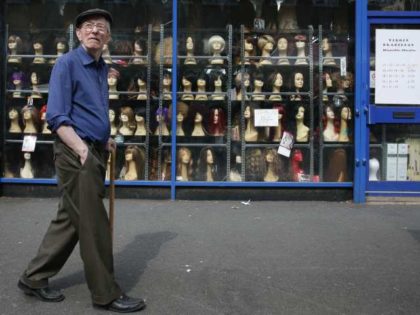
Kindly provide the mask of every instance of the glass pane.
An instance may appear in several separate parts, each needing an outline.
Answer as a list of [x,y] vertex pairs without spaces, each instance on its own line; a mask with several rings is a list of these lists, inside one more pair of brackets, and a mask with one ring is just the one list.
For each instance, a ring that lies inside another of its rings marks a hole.
[[417,0],[369,0],[368,3],[368,10],[385,11],[420,11],[420,2]]
[[[113,15],[112,40],[104,49],[102,55],[109,68],[108,75],[111,135],[118,138],[121,145],[117,149],[116,178],[122,180],[169,180],[172,175],[168,171],[171,160],[168,156],[171,135],[169,109],[171,94],[172,29],[165,27],[172,19],[172,1],[136,1],[104,0],[99,7],[107,10]],[[50,178],[54,176],[52,149],[53,137],[46,127],[45,114],[48,97],[48,85],[51,71],[56,61],[61,55],[78,46],[76,34],[71,31],[76,16],[81,12],[92,7],[92,1],[83,0],[71,1],[43,1],[9,0],[7,4],[6,22],[8,26],[7,43],[7,84],[5,109],[7,120],[5,171],[3,176],[29,178],[27,174],[20,174],[20,169],[28,170],[27,165],[31,164],[33,169],[32,173],[35,178]],[[28,155],[19,151],[25,134],[36,134],[38,140],[42,140],[42,145],[38,144],[34,153]],[[28,107],[28,97],[32,98]],[[15,160],[13,156],[22,156]],[[109,178],[109,164],[107,175]]]
[[420,181],[420,126],[416,125],[383,125],[375,126],[375,130],[371,130],[370,154],[369,167],[369,181]]
[[[354,3],[331,0],[303,2],[294,0],[278,1],[181,1],[179,5],[179,42],[178,105],[181,114],[187,108],[188,125],[180,114],[182,132],[178,137],[178,150],[189,148],[191,154],[182,153],[190,157],[197,166],[199,153],[203,148],[210,147],[220,154],[218,161],[226,175],[220,179],[231,181],[300,182],[334,181],[334,182],[352,181],[354,88]],[[213,117],[211,113],[217,107],[226,119],[222,133],[216,134],[212,129]],[[283,139],[285,145],[291,139],[288,135],[292,135],[294,144],[285,150],[284,155],[278,153],[279,143]],[[200,176],[191,176],[192,180],[199,180]],[[184,176],[177,174],[179,180],[184,180]],[[194,118],[203,119],[201,124]]]

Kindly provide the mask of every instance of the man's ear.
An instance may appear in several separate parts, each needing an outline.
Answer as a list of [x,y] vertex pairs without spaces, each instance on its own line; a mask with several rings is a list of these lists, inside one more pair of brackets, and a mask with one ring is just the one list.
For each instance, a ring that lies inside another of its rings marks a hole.
[[77,28],[76,31],[76,35],[79,41],[81,41],[81,30]]

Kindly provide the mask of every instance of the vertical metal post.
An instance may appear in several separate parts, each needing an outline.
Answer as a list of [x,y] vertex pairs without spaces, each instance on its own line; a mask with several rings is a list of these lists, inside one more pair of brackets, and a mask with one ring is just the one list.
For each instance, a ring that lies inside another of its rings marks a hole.
[[230,172],[231,166],[231,136],[232,128],[231,105],[232,103],[230,90],[232,85],[232,77],[233,73],[232,68],[232,52],[233,32],[232,25],[228,25],[228,77],[226,82],[227,100],[227,124],[226,155],[226,180],[228,180]]
[[178,31],[178,0],[172,0],[172,14],[173,18],[172,27],[172,37],[173,41],[172,52],[172,110],[171,133],[171,154],[172,158],[171,169],[171,201],[176,199],[176,136],[176,115],[177,93],[177,70],[178,72],[177,65],[178,53],[177,49]]
[[245,40],[244,37],[244,25],[241,25],[240,31],[241,43],[241,59],[240,57],[241,63],[241,92],[242,98],[241,96],[240,117],[240,129],[241,153],[241,181],[245,181],[245,165],[246,161],[245,154],[245,146],[246,144],[244,135],[245,133],[245,121],[243,115],[245,107],[245,101],[247,98],[247,92],[244,83],[245,65],[244,52],[245,54],[244,47]]
[[147,181],[149,179],[150,149],[150,112],[151,106],[150,108],[151,90],[151,82],[152,60],[152,25],[149,24],[148,27],[147,53],[147,89],[146,112],[146,130],[145,147],[146,145],[145,152],[146,157],[145,170],[145,180]]
[[310,109],[310,128],[309,147],[310,163],[310,167],[309,171],[311,179],[312,180],[314,173],[314,115],[314,92],[313,94],[314,82],[313,78],[314,76],[314,65],[313,42],[313,38],[314,30],[311,24],[308,31],[309,47],[309,70],[310,74],[309,79],[309,87]]
[[324,144],[323,140],[322,131],[324,126],[322,124],[323,108],[324,110],[323,97],[324,97],[323,92],[324,88],[323,83],[323,58],[322,45],[321,45],[323,38],[323,30],[322,25],[318,25],[318,49],[319,77],[319,81],[318,79],[319,85],[319,104],[318,115],[319,121],[318,125],[319,129],[319,155],[318,153],[319,158],[318,162],[319,166],[319,175],[320,181],[324,180],[323,172],[324,174],[324,151],[325,149],[323,145]]

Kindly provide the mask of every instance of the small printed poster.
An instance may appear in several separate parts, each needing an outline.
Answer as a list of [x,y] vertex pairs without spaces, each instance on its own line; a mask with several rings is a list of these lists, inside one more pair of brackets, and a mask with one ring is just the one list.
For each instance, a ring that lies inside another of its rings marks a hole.
[[22,147],[22,152],[34,152],[35,150],[36,143],[37,137],[33,135],[26,135],[23,140]]
[[293,149],[294,138],[292,134],[288,132],[285,131],[283,134],[277,153],[286,157],[290,157],[291,151],[292,147]]
[[255,115],[254,123],[255,127],[274,127],[278,126],[278,110],[276,109],[255,109],[254,113]]
[[375,104],[401,105],[420,105],[420,30],[390,29],[376,29],[376,49],[375,62],[376,66],[375,77]]

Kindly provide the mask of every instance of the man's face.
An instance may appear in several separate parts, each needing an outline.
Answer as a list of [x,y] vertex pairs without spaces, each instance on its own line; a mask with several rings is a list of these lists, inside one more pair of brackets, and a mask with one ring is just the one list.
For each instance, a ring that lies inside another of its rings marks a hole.
[[92,17],[84,22],[80,27],[76,29],[76,34],[78,38],[82,45],[86,48],[88,52],[95,53],[101,52],[104,46],[109,42],[110,38],[109,24],[105,18],[101,17]]

